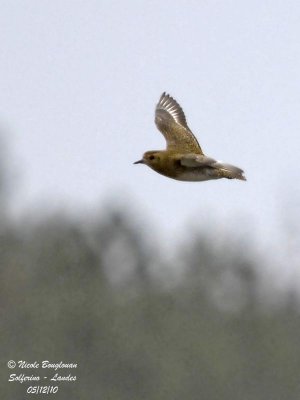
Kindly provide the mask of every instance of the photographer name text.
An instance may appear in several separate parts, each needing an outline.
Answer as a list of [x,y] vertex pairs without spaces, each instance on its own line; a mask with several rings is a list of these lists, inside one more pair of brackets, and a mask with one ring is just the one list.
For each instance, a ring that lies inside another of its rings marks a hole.
[[20,360],[17,363],[18,367],[22,369],[36,369],[40,368],[49,369],[54,369],[55,371],[59,369],[66,369],[77,368],[77,364],[75,363],[65,363],[61,361],[57,363],[51,363],[51,362],[47,360],[42,360],[44,361],[40,362],[35,361],[31,363],[26,361]]

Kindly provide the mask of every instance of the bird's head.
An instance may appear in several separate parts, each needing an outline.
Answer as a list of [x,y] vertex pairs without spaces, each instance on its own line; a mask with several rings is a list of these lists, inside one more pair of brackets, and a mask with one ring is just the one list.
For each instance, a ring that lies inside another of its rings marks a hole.
[[145,164],[155,169],[155,166],[159,165],[161,161],[161,152],[159,151],[148,151],[146,152],[145,152],[142,159],[138,161],[134,162],[134,164]]

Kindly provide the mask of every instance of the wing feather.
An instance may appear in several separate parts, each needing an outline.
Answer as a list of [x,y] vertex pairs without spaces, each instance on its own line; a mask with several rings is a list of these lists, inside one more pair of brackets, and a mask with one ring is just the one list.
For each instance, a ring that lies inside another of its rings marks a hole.
[[185,154],[185,155],[181,157],[180,161],[181,165],[188,167],[206,167],[210,166],[213,167],[217,162],[216,160],[210,157],[208,157],[204,155],[195,154],[191,153],[192,154]]
[[155,122],[157,127],[165,137],[167,144],[167,150],[176,151],[183,153],[192,153],[203,154],[200,145],[187,124],[185,115],[180,105],[169,95],[164,92],[161,96],[155,111]]

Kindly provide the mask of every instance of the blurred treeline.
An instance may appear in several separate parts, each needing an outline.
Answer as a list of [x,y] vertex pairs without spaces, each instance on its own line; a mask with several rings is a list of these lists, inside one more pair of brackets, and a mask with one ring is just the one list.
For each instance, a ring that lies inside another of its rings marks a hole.
[[[300,327],[299,310],[294,291],[282,296],[259,274],[265,263],[240,241],[228,235],[215,239],[219,235],[195,233],[181,248],[176,246],[171,261],[163,257],[161,248],[149,240],[131,213],[124,210],[103,210],[89,217],[73,218],[64,211],[51,216],[33,215],[16,222],[2,215],[0,243],[1,287],[1,382],[7,381],[10,371],[6,366],[8,359],[32,361],[46,360],[78,363],[78,369],[69,371],[78,377],[76,383],[61,383],[58,394],[52,396],[56,399],[165,400],[202,399],[255,400],[278,399],[300,400]],[[27,384],[8,383],[1,388],[1,399],[24,399]],[[19,370],[15,373],[35,374],[33,370]]]

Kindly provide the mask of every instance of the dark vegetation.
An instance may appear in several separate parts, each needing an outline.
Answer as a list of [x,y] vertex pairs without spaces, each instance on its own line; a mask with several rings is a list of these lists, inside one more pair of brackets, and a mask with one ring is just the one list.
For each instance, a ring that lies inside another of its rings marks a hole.
[[[129,220],[126,210],[102,211],[90,218],[77,220],[62,212],[50,217],[26,218],[16,223],[3,215],[0,234],[1,358],[1,383],[7,382],[10,371],[6,366],[8,360],[69,362],[78,363],[78,368],[69,372],[77,376],[77,382],[59,383],[59,392],[51,398],[58,399],[163,400],[202,399],[254,400],[279,399],[300,400],[300,321],[296,293],[292,291],[280,296],[271,283],[261,278],[259,271],[264,268],[262,260],[237,240],[222,237],[217,242],[198,233],[188,245],[174,249],[173,261],[167,262],[153,243],[149,244],[141,229]],[[18,400],[30,397],[25,394],[28,383],[2,383],[1,398]],[[31,375],[37,371],[20,369],[13,372]]]

